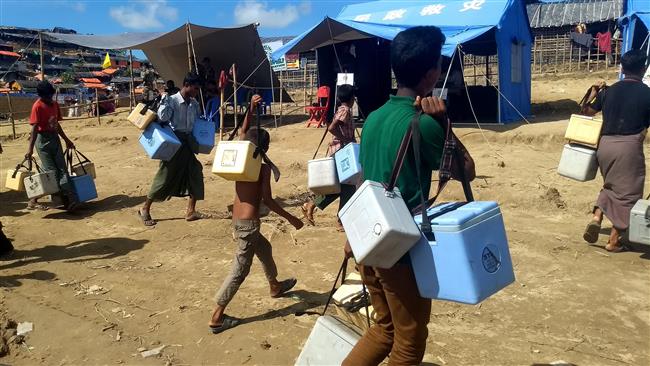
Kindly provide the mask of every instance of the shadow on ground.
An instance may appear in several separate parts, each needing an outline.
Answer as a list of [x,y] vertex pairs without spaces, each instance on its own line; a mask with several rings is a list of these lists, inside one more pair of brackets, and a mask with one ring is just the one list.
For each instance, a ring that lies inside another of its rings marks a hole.
[[63,246],[55,245],[49,245],[44,247],[27,250],[16,249],[9,255],[1,259],[5,261],[14,261],[5,265],[0,265],[0,271],[32,264],[56,261],[61,261],[71,263],[99,260],[105,260],[123,256],[133,251],[142,249],[149,240],[136,240],[128,238],[114,237],[116,238],[102,238],[77,241]]

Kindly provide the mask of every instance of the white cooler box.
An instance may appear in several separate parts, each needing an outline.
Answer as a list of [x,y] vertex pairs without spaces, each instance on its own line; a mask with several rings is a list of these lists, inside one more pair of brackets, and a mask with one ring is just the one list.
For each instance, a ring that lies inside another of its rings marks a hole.
[[363,265],[385,268],[390,268],[420,240],[421,233],[399,192],[396,187],[393,192],[387,192],[382,184],[366,180],[341,210],[339,216],[357,262]]
[[639,200],[632,209],[630,216],[629,237],[630,242],[641,244],[650,245],[650,209],[649,211],[650,201],[646,200]]
[[349,327],[334,317],[328,316],[320,316],[317,320],[313,329],[295,363],[296,366],[320,365],[325,366],[340,365],[350,352],[361,337],[357,331]]
[[324,195],[340,193],[340,185],[337,173],[336,165],[334,157],[326,157],[328,158],[317,159],[308,161],[308,189],[318,195]]
[[598,170],[598,166],[595,149],[575,144],[568,144],[564,146],[558,168],[558,173],[562,176],[583,182],[589,181],[595,179]]
[[212,172],[225,179],[231,181],[239,181],[254,182],[259,180],[262,159],[260,154],[254,159],[254,153],[256,149],[256,145],[249,141],[220,141],[217,145],[215,156],[212,168]]
[[45,196],[57,193],[59,192],[59,188],[54,171],[45,171],[47,172],[42,172],[29,176],[24,179],[24,184],[27,195],[29,199],[39,198]]

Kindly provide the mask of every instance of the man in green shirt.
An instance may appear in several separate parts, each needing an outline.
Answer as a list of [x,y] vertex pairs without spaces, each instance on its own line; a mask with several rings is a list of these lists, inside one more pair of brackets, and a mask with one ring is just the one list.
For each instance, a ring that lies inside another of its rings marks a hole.
[[[423,112],[420,118],[421,144],[419,153],[421,160],[421,181],[418,183],[413,146],[410,147],[396,184],[410,210],[420,204],[421,188],[426,198],[429,193],[432,171],[439,168],[444,142],[444,130],[436,120],[441,120],[445,112],[444,102],[435,97],[424,97],[431,93],[440,75],[441,67],[441,50],[446,38],[436,26],[413,27],[398,34],[391,44],[391,63],[398,85],[397,95],[391,96],[388,102],[369,115],[364,125],[361,141],[360,158],[365,180],[388,183],[401,141],[419,106]],[[408,254],[390,269],[362,266],[358,268],[370,295],[371,302],[376,314],[376,324],[370,328],[344,361],[342,365],[378,365],[390,354],[389,365],[417,365],[421,363],[425,351],[431,307],[431,300],[420,297]],[[349,245],[346,250],[349,254]]]

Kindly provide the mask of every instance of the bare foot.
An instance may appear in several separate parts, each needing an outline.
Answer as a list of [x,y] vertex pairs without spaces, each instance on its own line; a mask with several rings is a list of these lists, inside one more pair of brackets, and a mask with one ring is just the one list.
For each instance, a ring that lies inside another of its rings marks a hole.
[[194,211],[194,212],[189,213],[189,211],[186,215],[186,221],[190,222],[195,221],[202,219],[202,216],[198,213]]
[[303,204],[302,208],[303,214],[306,220],[308,221],[310,225],[314,226],[315,222],[313,217],[313,213],[314,213],[316,207],[313,201],[306,202],[308,203]]

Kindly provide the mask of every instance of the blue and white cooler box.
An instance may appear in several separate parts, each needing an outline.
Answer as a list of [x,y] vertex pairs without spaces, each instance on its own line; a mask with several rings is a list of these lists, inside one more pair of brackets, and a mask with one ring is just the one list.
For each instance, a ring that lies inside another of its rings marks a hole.
[[98,198],[96,186],[92,177],[90,174],[85,174],[78,176],[70,176],[70,179],[75,191],[77,198],[78,202],[86,202]]
[[213,119],[213,116],[209,116],[207,119],[201,118],[196,119],[193,126],[192,133],[195,140],[198,145],[197,149],[199,153],[206,154],[210,154],[214,147],[215,141],[215,137],[217,125]]
[[170,126],[167,125],[163,126],[157,123],[151,123],[142,134],[139,141],[145,151],[151,159],[156,159],[165,161],[169,161],[176,153],[181,146],[181,142],[174,133]]
[[355,143],[350,143],[335,153],[336,167],[340,183],[345,184],[356,185],[357,182],[362,170],[359,159],[360,144]]
[[[420,295],[426,298],[446,300],[470,304],[477,304],[512,283],[515,279],[502,215],[497,202],[486,202],[476,201],[468,203],[445,203],[429,208],[427,212],[430,219],[434,238],[430,241],[423,235],[419,242],[409,251]],[[422,222],[420,214],[414,217],[419,226]]]

